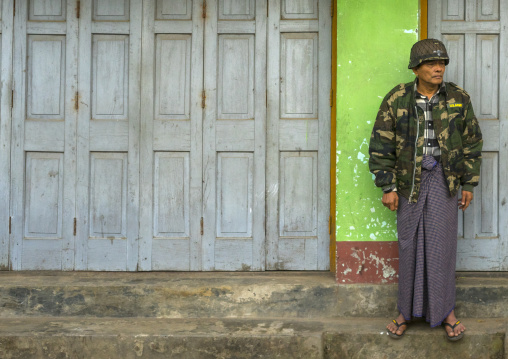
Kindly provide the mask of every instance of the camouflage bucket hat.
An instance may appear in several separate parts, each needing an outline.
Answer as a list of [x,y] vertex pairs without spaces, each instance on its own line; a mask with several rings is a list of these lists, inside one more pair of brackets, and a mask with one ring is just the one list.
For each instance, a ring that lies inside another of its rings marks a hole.
[[445,65],[448,65],[449,59],[446,49],[444,45],[441,41],[434,39],[425,39],[417,42],[413,45],[411,50],[410,57],[410,62],[408,68],[411,69],[417,66],[425,61],[438,60],[445,60]]

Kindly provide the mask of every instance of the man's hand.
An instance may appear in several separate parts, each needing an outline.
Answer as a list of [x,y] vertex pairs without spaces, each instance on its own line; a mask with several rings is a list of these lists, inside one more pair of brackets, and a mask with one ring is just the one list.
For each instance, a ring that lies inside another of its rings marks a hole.
[[473,198],[473,193],[471,192],[462,190],[462,198],[459,199],[458,202],[459,209],[461,209],[464,211],[467,209],[471,202]]
[[388,208],[392,211],[394,211],[398,209],[398,204],[399,198],[397,192],[393,191],[392,192],[383,194],[382,201],[383,205]]

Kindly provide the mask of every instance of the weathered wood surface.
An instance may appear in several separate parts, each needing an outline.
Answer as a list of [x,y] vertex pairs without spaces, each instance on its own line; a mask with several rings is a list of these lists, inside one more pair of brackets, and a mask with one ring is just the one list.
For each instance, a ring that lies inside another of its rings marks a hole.
[[[35,0],[18,4],[15,17],[2,17],[2,102],[0,144],[8,150],[0,153],[0,184],[5,184],[3,218],[12,217],[12,235],[2,225],[0,267],[8,267],[9,255],[13,269],[149,271],[154,270],[211,270],[328,269],[329,150],[330,28],[329,1],[291,0],[267,2],[248,0],[208,0],[204,18],[202,0],[82,0],[77,10],[75,0]],[[11,124],[9,109],[12,81],[15,93]],[[3,1],[3,15],[14,10]]]
[[[78,23],[72,10],[74,5],[72,1],[58,1],[46,2],[36,1],[17,4],[14,20],[14,62],[12,70],[14,82],[14,97],[12,113],[11,172],[10,214],[12,218],[11,249],[11,269],[51,269],[68,270],[74,268],[74,251],[73,220],[75,216],[76,128],[75,93],[77,89],[77,69]],[[28,26],[27,18],[51,24],[46,26]]]
[[10,166],[11,158],[11,108],[13,77],[12,67],[13,51],[13,38],[14,30],[13,25],[14,18],[8,15],[13,13],[13,3],[8,1],[3,1],[0,7],[0,25],[1,29],[0,42],[0,130],[0,191],[2,191],[0,197],[0,270],[5,270],[9,268],[9,228],[10,204],[10,178],[11,170]]
[[282,1],[282,7],[270,2],[268,33],[268,68],[267,193],[267,269],[289,269],[320,270],[329,268],[328,246],[329,242],[328,229],[329,177],[324,170],[329,167],[329,148],[330,109],[327,101],[330,88],[329,72],[330,62],[331,20],[328,1],[317,3],[310,1]]

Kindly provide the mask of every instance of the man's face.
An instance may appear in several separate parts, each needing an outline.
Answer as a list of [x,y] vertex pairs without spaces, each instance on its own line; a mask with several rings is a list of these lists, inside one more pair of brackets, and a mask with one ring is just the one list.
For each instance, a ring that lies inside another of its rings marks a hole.
[[413,68],[414,74],[418,77],[419,81],[422,81],[424,85],[434,86],[439,85],[442,83],[445,70],[445,60],[433,60],[431,61],[427,61],[422,63],[419,67]]

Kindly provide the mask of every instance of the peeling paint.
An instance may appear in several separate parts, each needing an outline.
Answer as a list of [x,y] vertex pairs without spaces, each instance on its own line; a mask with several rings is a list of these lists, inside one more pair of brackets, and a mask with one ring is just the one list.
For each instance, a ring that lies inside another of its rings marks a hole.
[[342,269],[337,272],[338,280],[345,280],[351,283],[359,283],[363,282],[374,283],[393,283],[397,281],[398,277],[397,273],[398,269],[398,248],[397,243],[391,242],[339,242],[337,246],[338,253],[341,253],[342,263]]
[[[395,214],[384,207],[381,202],[382,193],[374,184],[374,176],[368,170],[368,151],[372,126],[381,101],[386,93],[398,83],[410,81],[414,76],[407,68],[408,57],[411,47],[417,39],[418,17],[418,3],[401,0],[394,0],[392,5],[397,7],[398,12],[389,11],[383,2],[373,2],[364,0],[337,2],[339,17],[337,23],[337,37],[340,41],[337,71],[337,102],[336,164],[337,168],[336,209],[336,237],[338,242],[344,241],[376,243],[385,242],[395,242],[397,238]],[[367,53],[357,44],[363,42],[365,38],[369,38],[371,47]],[[376,268],[367,266],[361,270],[360,274],[375,272]],[[358,267],[357,263],[345,267],[354,269],[346,275],[352,276]],[[377,22],[381,14],[385,20],[374,28],[370,24]],[[397,43],[396,47],[387,47],[386,43]],[[355,32],[351,33],[350,28],[356,28]],[[360,87],[360,91],[350,91]],[[351,261],[360,259],[351,257]],[[382,279],[381,269],[378,270]],[[362,21],[358,22],[360,16]]]

